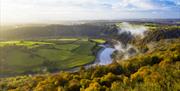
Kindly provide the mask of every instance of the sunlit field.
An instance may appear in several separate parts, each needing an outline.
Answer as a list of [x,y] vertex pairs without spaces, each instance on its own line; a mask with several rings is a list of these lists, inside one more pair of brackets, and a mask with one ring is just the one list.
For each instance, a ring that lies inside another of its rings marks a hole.
[[0,50],[1,56],[0,54],[1,62],[2,67],[1,65],[0,76],[7,75],[25,74],[30,73],[36,73],[51,72],[59,70],[67,69],[79,66],[86,64],[91,63],[94,61],[95,57],[92,53],[92,49],[95,45],[96,44],[92,42],[72,39],[58,39],[60,40],[33,41],[12,41],[0,42]]

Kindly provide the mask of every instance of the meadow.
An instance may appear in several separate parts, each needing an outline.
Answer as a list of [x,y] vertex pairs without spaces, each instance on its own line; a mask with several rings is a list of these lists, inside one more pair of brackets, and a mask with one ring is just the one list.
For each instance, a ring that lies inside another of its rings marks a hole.
[[53,72],[61,70],[64,70],[91,63],[94,61],[95,57],[93,54],[92,50],[96,43],[95,42],[91,42],[87,40],[83,39],[55,39],[53,40],[45,40],[39,41],[41,40],[35,41],[10,41],[0,42],[0,54],[1,52],[0,59],[1,57],[0,63],[1,65],[0,76],[14,75],[21,74],[28,74],[49,72]]

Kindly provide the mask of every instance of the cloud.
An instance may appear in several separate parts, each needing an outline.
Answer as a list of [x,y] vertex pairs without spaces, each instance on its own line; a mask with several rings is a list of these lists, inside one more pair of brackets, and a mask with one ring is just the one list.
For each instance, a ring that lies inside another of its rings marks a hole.
[[160,9],[164,7],[169,7],[171,5],[179,5],[180,1],[178,0],[110,0],[112,1],[104,0],[1,0],[3,6],[6,7],[5,5],[10,5],[25,6],[25,5],[30,6],[40,6],[45,8],[46,7],[57,7],[55,8],[67,7],[65,8],[71,7],[79,9],[104,9],[127,10],[135,10],[133,11],[140,10],[155,10]]
[[[132,18],[169,18],[167,17],[174,18],[180,18],[179,14],[180,8],[180,0],[1,0],[1,17],[1,21],[6,22],[30,22],[41,21],[70,20],[91,19],[113,19]],[[155,12],[157,13],[152,13]]]
[[127,0],[129,1],[125,0],[122,0],[122,1],[116,4],[115,4],[113,8],[118,9],[133,10],[150,10],[158,8],[157,6],[156,6],[151,2],[147,0]]

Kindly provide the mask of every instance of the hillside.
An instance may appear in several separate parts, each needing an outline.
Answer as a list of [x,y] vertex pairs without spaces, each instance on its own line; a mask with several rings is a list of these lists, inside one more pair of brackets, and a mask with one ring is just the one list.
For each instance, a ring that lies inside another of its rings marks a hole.
[[69,25],[60,25],[56,24],[58,25],[26,25],[13,26],[6,28],[8,27],[2,27],[0,32],[1,36],[0,35],[0,40],[6,40],[29,39],[46,39],[53,38],[70,37],[95,37],[100,37],[100,35],[104,32],[106,27],[109,27],[104,25],[87,24]]
[[[127,60],[122,60],[118,61],[106,66],[97,66],[90,68],[86,70],[82,67],[78,72],[72,73],[66,72],[62,72],[54,74],[39,75],[31,76],[32,75],[26,76],[21,76],[6,78],[1,78],[0,81],[0,89],[3,90],[9,90],[22,91],[24,90],[29,91],[33,90],[34,91],[80,91],[78,90],[85,91],[122,91],[126,90],[127,91],[131,90],[136,91],[172,91],[170,90],[176,91],[180,90],[180,84],[179,86],[180,78],[179,79],[180,71],[180,39],[174,39],[172,40],[162,40],[158,42],[155,42],[154,46],[150,46],[152,50],[147,51],[145,54],[141,54],[137,56],[131,58]],[[152,44],[147,44],[150,45]]]

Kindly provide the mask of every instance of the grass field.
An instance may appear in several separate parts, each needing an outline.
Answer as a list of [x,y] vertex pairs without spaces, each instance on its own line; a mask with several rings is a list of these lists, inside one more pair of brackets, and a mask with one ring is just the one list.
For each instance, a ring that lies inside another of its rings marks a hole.
[[14,75],[18,74],[37,73],[50,72],[67,69],[87,64],[92,62],[96,58],[95,57],[92,52],[92,49],[95,45],[95,43],[93,42],[83,40],[69,39],[61,39],[59,40],[54,40],[34,41],[12,41],[0,42],[0,68],[0,76]]

